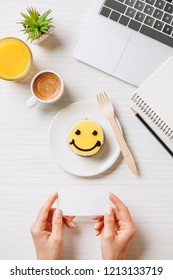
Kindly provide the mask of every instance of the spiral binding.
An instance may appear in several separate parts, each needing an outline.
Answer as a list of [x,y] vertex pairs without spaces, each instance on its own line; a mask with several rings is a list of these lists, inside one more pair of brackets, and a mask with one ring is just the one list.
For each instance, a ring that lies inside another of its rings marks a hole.
[[159,129],[162,130],[165,135],[173,142],[173,130],[157,115],[147,104],[136,92],[132,98],[132,101],[147,115],[154,124],[156,124]]

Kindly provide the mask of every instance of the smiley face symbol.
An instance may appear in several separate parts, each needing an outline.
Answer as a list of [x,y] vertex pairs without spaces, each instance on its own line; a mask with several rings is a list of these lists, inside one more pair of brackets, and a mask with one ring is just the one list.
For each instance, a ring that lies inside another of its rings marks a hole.
[[101,148],[104,142],[104,134],[102,128],[95,122],[91,120],[86,119],[77,122],[72,126],[68,133],[68,144],[72,151],[79,155],[84,156],[90,156],[96,154]]

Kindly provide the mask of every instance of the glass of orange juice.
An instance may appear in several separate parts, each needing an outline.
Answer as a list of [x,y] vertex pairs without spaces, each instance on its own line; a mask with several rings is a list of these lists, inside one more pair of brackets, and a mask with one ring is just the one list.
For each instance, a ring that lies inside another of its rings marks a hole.
[[32,61],[32,54],[30,49],[25,42],[17,38],[9,37],[8,38],[4,38],[0,40],[0,78],[7,80],[17,80],[26,76],[26,75],[29,71],[31,67]]

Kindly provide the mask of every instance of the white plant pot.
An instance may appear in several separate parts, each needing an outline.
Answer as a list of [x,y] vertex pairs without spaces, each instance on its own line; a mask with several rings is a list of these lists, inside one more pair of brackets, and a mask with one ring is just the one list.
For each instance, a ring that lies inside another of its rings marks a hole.
[[45,34],[39,38],[34,40],[33,40],[32,44],[37,45],[44,41],[47,37],[49,37],[50,34],[52,34],[55,28],[56,27],[51,27],[48,32],[49,33]]

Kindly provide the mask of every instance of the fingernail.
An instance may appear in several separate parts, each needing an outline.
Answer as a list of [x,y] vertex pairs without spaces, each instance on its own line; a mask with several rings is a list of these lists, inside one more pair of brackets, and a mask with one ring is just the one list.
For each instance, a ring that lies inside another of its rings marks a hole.
[[59,217],[63,214],[62,213],[61,209],[56,209],[56,216]]
[[111,206],[108,206],[106,210],[106,212],[109,216],[110,215],[112,214],[112,210],[113,210]]
[[98,224],[97,223],[94,225],[94,229],[97,229],[98,228]]
[[71,221],[70,220],[70,224],[74,229],[76,227],[74,223]]
[[58,196],[58,194],[59,193],[55,192],[51,195],[54,196]]

